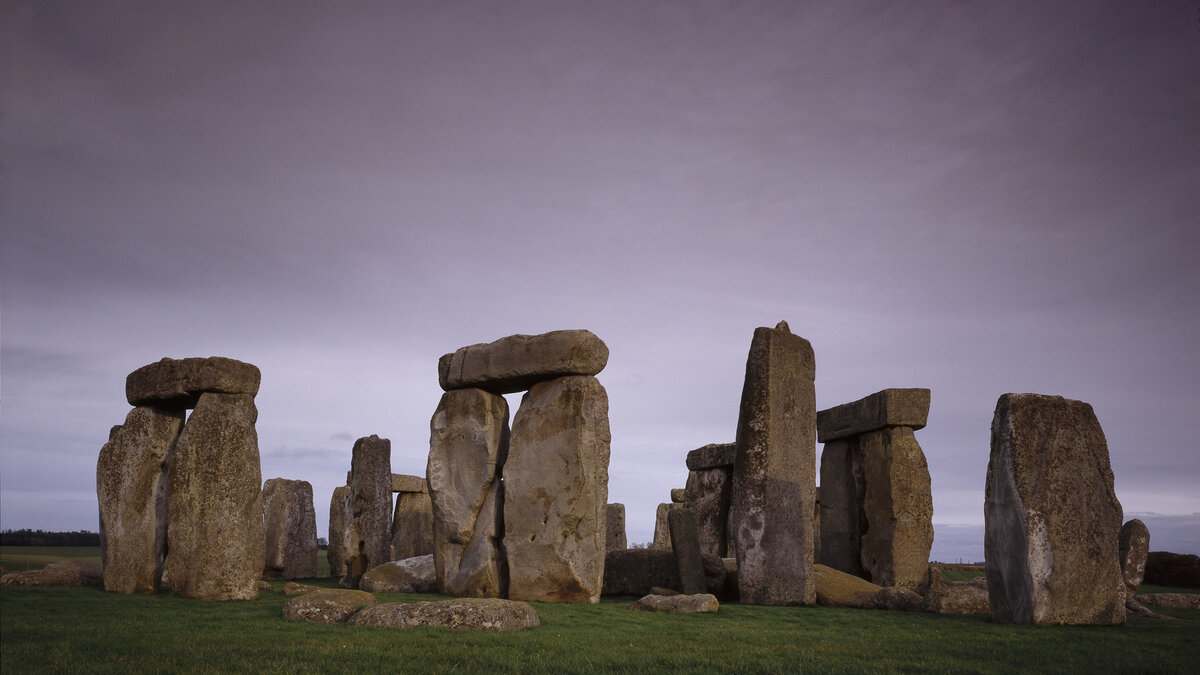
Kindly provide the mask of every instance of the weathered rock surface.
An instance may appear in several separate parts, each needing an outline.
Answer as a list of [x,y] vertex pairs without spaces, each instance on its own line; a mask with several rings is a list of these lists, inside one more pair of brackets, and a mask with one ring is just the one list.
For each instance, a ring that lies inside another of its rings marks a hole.
[[528,389],[537,383],[567,376],[593,376],[599,373],[607,363],[609,350],[602,340],[588,330],[560,330],[538,335],[512,335],[491,343],[471,345],[441,357],[439,361],[439,381],[442,388],[448,390],[477,387],[496,394],[514,393]]
[[824,565],[817,564],[813,566],[814,572],[816,602],[822,605],[861,608],[869,608],[873,606],[873,599],[883,588],[863,579]]
[[50,563],[41,569],[4,574],[0,579],[0,585],[9,586],[77,586],[100,587],[104,585],[101,564],[95,561],[75,560],[65,560]]
[[689,452],[685,460],[687,468],[691,471],[700,471],[717,468],[728,468],[732,470],[736,457],[736,443],[708,444]]
[[685,507],[681,506],[670,511],[669,518],[673,553],[680,580],[679,590],[684,594],[691,595],[704,593],[706,589],[704,570],[693,514]]
[[606,550],[621,550],[627,548],[627,543],[625,519],[625,505],[618,503],[609,503],[606,508]]
[[827,442],[823,447],[820,465],[821,478],[820,487],[820,553],[817,559],[820,564],[863,578],[870,576],[862,564],[862,537],[867,525],[862,502],[865,495],[863,457],[858,437]]
[[105,590],[123,593],[153,593],[159,589],[166,550],[167,521],[168,470],[171,465],[176,441],[183,427],[184,415],[182,409],[139,407],[129,412],[123,425],[112,427],[109,439],[100,452],[97,464],[97,491],[102,562]]
[[373,435],[356,440],[353,448],[350,491],[351,516],[346,547],[346,572],[341,584],[347,588],[357,588],[358,581],[367,571],[391,559],[391,521],[392,509],[390,443],[388,439]]
[[898,586],[889,586],[883,588],[872,596],[869,602],[869,608],[894,611],[920,611],[922,604],[922,596],[910,589]]
[[713,468],[690,470],[687,481],[685,505],[693,512],[701,551],[722,557],[729,555],[728,538],[728,527],[732,472],[732,466],[722,466]]
[[348,625],[406,629],[427,626],[437,626],[457,631],[476,630],[497,631],[518,630],[540,626],[540,621],[534,608],[529,603],[493,598],[462,598],[435,602],[401,603],[385,603],[364,609],[349,620]]
[[513,422],[510,454],[504,466],[504,541],[509,567],[509,598],[517,600],[598,603],[601,591],[605,554],[605,518],[610,448],[607,393],[595,378],[572,376],[534,385],[525,395]]
[[815,360],[810,342],[791,333],[785,321],[773,328],[756,328],[748,357],[737,430],[737,455],[733,476],[730,512],[730,536],[738,562],[738,580],[741,603],[772,605],[812,603],[816,600],[813,579],[814,532],[811,518],[816,500],[815,454]]
[[265,542],[265,563],[263,574],[264,579],[286,579],[309,578],[316,576],[318,554],[316,520],[311,483],[306,481],[275,478],[266,481],[263,487],[263,499]]
[[[605,559],[603,590],[604,596],[640,596],[653,593],[654,588],[680,589],[681,585],[678,569],[674,554],[668,550],[641,548],[608,551]],[[726,591],[728,571],[723,559],[709,554],[701,554],[706,592],[721,595]]]
[[1200,588],[1200,556],[1192,554],[1181,554],[1161,552],[1150,552],[1147,557],[1144,583],[1158,585],[1191,588]]
[[202,393],[245,394],[253,398],[259,389],[261,374],[256,366],[233,359],[221,357],[204,358],[164,359],[137,369],[127,376],[126,387],[127,401],[134,406],[195,407]]
[[428,492],[428,485],[425,477],[401,474],[392,474],[392,491],[396,493],[421,493]]
[[825,443],[892,426],[903,426],[916,430],[925,427],[930,403],[930,390],[919,388],[894,388],[880,391],[853,402],[817,412],[817,442]]
[[344,622],[362,609],[376,605],[376,598],[369,593],[357,590],[337,589],[321,589],[293,597],[284,606],[282,613],[285,620],[334,624]]
[[998,401],[992,426],[991,455],[987,475],[985,498],[985,552],[992,619],[1004,623],[1070,624],[1116,624],[1125,621],[1123,581],[1118,554],[1118,536],[1123,514],[1113,488],[1113,479],[1105,437],[1090,405],[1060,397],[1029,394],[1004,394]]
[[873,582],[886,586],[896,585],[921,592],[928,574],[928,562],[934,536],[932,521],[933,510],[930,475],[924,455],[910,427],[890,427],[859,435],[858,441],[863,457],[864,485],[862,512],[868,525],[861,539],[861,558],[863,567]]
[[719,603],[716,597],[710,594],[681,594],[666,596],[650,594],[641,598],[631,605],[628,609],[635,611],[679,613],[710,613],[719,611]]
[[432,500],[433,549],[438,581],[443,592],[459,596],[482,597],[504,597],[507,592],[507,562],[502,540],[504,533],[504,487],[501,478],[509,446],[508,405],[503,397],[476,388],[447,391],[443,394],[430,423],[431,434],[427,468],[428,483]]
[[964,615],[973,614],[990,614],[990,607],[988,593],[986,586],[962,582],[946,582],[936,587],[930,588],[924,597],[921,607],[923,611],[932,613]]
[[433,554],[434,548],[433,510],[431,497],[428,492],[399,492],[396,497],[391,527],[390,556],[391,560],[401,560],[413,557]]
[[673,504],[665,503],[660,503],[656,509],[656,513],[655,524],[651,548],[661,550],[670,550],[671,546],[670,541],[670,533],[668,515]]
[[1118,534],[1119,556],[1124,582],[1127,590],[1127,594],[1132,595],[1142,583],[1145,575],[1146,565],[1149,549],[1150,534],[1145,524],[1140,519],[1131,519],[1122,526]]
[[1200,609],[1200,594],[1166,593],[1154,593],[1152,594],[1137,594],[1136,600],[1145,605],[1177,608],[1196,609]]
[[267,581],[263,580],[259,580],[256,582],[256,586],[260,592],[269,592],[274,590],[272,585]]
[[333,490],[330,505],[329,530],[327,556],[331,574],[335,577],[343,577],[346,573],[346,561],[348,556],[349,530],[352,514],[349,486],[339,486]]
[[322,587],[298,583],[288,581],[283,588],[283,594],[290,596],[299,595],[320,590],[327,590]]
[[672,504],[680,504],[684,502],[686,498],[685,493],[685,488],[672,488],[670,491],[670,496]]
[[251,394],[202,393],[177,442],[168,495],[168,548],[166,564],[170,571],[169,582],[175,592],[185,596],[213,600],[257,598],[257,583],[264,566],[265,558],[260,463],[255,424],[257,413]]
[[422,556],[387,562],[369,571],[360,578],[359,589],[369,592],[437,593],[439,589],[433,553]]

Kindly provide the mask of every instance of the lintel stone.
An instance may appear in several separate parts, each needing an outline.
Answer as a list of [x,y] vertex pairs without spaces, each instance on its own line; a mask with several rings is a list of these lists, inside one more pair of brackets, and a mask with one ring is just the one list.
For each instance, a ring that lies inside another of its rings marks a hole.
[[888,388],[856,401],[817,412],[817,442],[825,443],[892,426],[906,426],[915,430],[923,428],[926,424],[930,401],[930,390],[922,388]]
[[127,401],[134,406],[158,406],[194,408],[202,393],[241,394],[256,395],[260,385],[261,371],[252,364],[224,357],[175,359],[165,358],[137,369],[127,376],[126,385]]
[[686,459],[687,468],[691,471],[697,471],[728,466],[732,467],[735,461],[736,453],[736,443],[720,443],[706,445],[689,452]]
[[533,384],[572,375],[594,376],[604,369],[609,356],[608,346],[598,337],[588,330],[560,330],[537,335],[512,335],[489,343],[466,346],[441,357],[438,365],[440,386],[445,390],[476,387],[495,394],[513,393],[529,389]]
[[428,492],[427,482],[425,476],[416,476],[392,473],[391,477],[393,493],[423,493]]

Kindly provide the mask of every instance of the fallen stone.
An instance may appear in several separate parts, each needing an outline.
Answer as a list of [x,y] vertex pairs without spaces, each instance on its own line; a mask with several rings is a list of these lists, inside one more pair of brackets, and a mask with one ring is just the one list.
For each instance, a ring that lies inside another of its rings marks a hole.
[[293,596],[320,590],[327,590],[322,587],[298,583],[289,581],[283,586],[283,593],[288,596]]
[[256,395],[260,384],[261,374],[258,368],[251,364],[224,357],[164,359],[137,369],[128,375],[126,383],[127,401],[134,406],[157,406],[191,408],[195,407],[201,394],[206,393]]
[[399,493],[421,493],[428,492],[427,482],[425,477],[392,473],[392,492]]
[[730,497],[732,481],[732,466],[721,467],[689,471],[686,487],[686,505],[693,512],[701,551],[722,557],[729,555],[728,538],[728,528]]
[[1192,554],[1180,554],[1168,552],[1150,552],[1147,557],[1144,583],[1156,585],[1189,588],[1200,588],[1200,556]]
[[857,438],[863,459],[864,487],[861,516],[865,516],[867,528],[862,535],[860,553],[862,564],[872,582],[885,586],[901,586],[920,593],[924,591],[929,567],[928,562],[934,536],[932,521],[933,508],[930,476],[925,456],[910,427],[889,427],[863,434]]
[[895,388],[880,391],[856,401],[817,412],[817,442],[826,443],[893,426],[901,426],[917,430],[925,427],[930,403],[930,390],[919,388]]
[[813,566],[814,574],[816,602],[821,605],[860,608],[869,608],[873,606],[873,599],[883,588],[868,581],[824,565],[817,564]]
[[607,363],[609,350],[602,340],[588,330],[560,330],[538,335],[512,335],[491,343],[471,345],[441,357],[439,361],[439,382],[444,391],[476,387],[496,394],[505,394],[527,390],[537,383],[568,376],[593,376],[599,373]]
[[1157,613],[1148,608],[1140,602],[1131,594],[1127,594],[1125,600],[1125,606],[1127,615],[1160,620],[1174,620],[1174,617]]
[[346,573],[346,561],[348,557],[349,526],[353,516],[350,501],[350,486],[339,486],[333,490],[330,506],[327,557],[330,568],[331,575],[335,577],[343,577]]
[[447,391],[442,396],[430,424],[431,436],[427,467],[428,484],[432,501],[433,552],[436,565],[436,576],[443,592],[458,596],[483,597],[504,597],[507,592],[507,562],[502,543],[504,528],[504,489],[501,478],[509,448],[508,404],[502,396],[473,388]]
[[606,550],[621,550],[627,548],[627,544],[625,520],[625,505],[618,503],[609,503],[606,507]]
[[870,607],[875,609],[897,611],[920,611],[922,604],[922,596],[907,588],[896,586],[889,586],[881,589],[873,595],[869,601]]
[[388,603],[366,608],[349,619],[348,625],[407,629],[428,626],[435,626],[457,631],[477,630],[496,631],[520,630],[540,626],[540,621],[534,608],[529,603],[493,598],[462,598],[435,602],[401,603]]
[[604,574],[610,436],[607,393],[596,378],[572,376],[535,384],[524,396],[511,428],[511,450],[503,469],[504,491],[504,539],[509,571],[509,599],[519,600],[598,603]]
[[1135,596],[1136,600],[1145,605],[1176,608],[1195,609],[1200,609],[1200,594],[1168,593],[1154,593],[1150,594],[1139,594]]
[[672,504],[680,504],[684,502],[686,498],[685,493],[685,488],[672,488],[670,491],[670,496]]
[[433,553],[403,560],[388,562],[374,568],[362,576],[359,583],[359,589],[369,592],[437,593],[439,589]]
[[704,593],[706,589],[704,570],[693,515],[686,507],[673,508],[669,515],[669,524],[671,533],[672,547],[680,580],[679,590],[684,594],[691,595]]
[[1133,519],[1124,523],[1119,532],[1118,539],[1120,563],[1123,577],[1128,594],[1132,595],[1143,582],[1145,574],[1149,548],[1150,535],[1147,527],[1141,520]]
[[670,533],[668,517],[672,505],[668,503],[660,503],[656,509],[656,517],[652,543],[650,548],[661,550],[670,550]]
[[434,551],[434,533],[432,500],[428,492],[407,492],[401,492],[396,496],[394,513],[392,519],[390,541],[390,559],[399,560],[426,555],[432,555]]
[[253,599],[258,595],[257,582],[264,568],[265,557],[260,462],[255,424],[257,413],[251,394],[202,393],[178,438],[170,473],[168,503],[168,550],[165,564],[170,571],[169,581],[173,590],[180,595],[208,600]]
[[264,528],[265,532],[265,565],[262,576],[267,579],[291,579],[316,577],[317,573],[318,550],[315,512],[313,504],[312,486],[308,481],[274,478],[266,481],[263,487]]
[[689,452],[686,458],[686,466],[691,471],[700,471],[718,468],[732,468],[736,457],[736,443],[708,444]]
[[346,572],[341,584],[347,588],[356,588],[362,574],[391,559],[391,526],[392,506],[390,456],[390,443],[388,439],[374,435],[358,439],[353,446],[350,492],[351,515],[346,544]]
[[362,609],[376,605],[376,598],[369,593],[357,590],[337,589],[321,589],[293,597],[284,605],[282,613],[285,620],[333,624],[344,622]]
[[256,582],[257,587],[260,592],[269,592],[274,590],[271,584],[264,580],[260,580]]
[[920,608],[926,612],[942,614],[967,615],[974,614],[987,614],[991,612],[987,587],[967,582],[945,582],[935,587],[931,587],[924,597]]
[[678,613],[708,613],[717,612],[719,608],[719,603],[716,597],[710,594],[678,594],[669,596],[655,595],[646,595],[630,605],[629,609],[635,611]]
[[773,328],[756,328],[748,357],[737,430],[737,453],[731,490],[730,538],[737,557],[740,601],[745,604],[779,605],[812,603],[816,600],[813,579],[814,530],[811,518],[816,500],[815,453],[815,360],[810,342],[791,333],[785,321]]
[[182,409],[139,407],[129,412],[123,425],[112,427],[108,441],[100,451],[97,466],[97,491],[102,562],[105,590],[123,593],[153,593],[159,590],[166,551],[169,468],[173,461],[175,444],[183,427],[184,414]]
[[64,560],[50,563],[41,569],[4,574],[0,579],[0,586],[59,586],[104,587],[103,574],[100,562],[80,560]]
[[1070,624],[1117,624],[1125,621],[1124,587],[1118,552],[1118,536],[1123,512],[1114,492],[1106,439],[1090,405],[1060,397],[1029,394],[1005,394],[998,400],[992,427],[991,455],[987,473],[985,497],[985,556],[992,620],[1003,623]]

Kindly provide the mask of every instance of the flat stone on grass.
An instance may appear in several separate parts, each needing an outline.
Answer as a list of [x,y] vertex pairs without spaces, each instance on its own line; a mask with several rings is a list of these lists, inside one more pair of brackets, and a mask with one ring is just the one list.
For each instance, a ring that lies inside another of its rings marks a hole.
[[436,602],[396,603],[379,604],[364,609],[353,616],[347,623],[351,626],[372,626],[382,628],[410,629],[425,626],[435,626],[457,631],[479,630],[490,631],[518,630],[540,626],[540,621],[534,608],[529,603],[495,598],[460,598]]

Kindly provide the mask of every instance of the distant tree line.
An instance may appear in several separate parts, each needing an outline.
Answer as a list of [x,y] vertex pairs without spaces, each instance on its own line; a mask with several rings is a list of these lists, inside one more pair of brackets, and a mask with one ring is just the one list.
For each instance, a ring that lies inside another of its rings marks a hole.
[[99,533],[82,530],[74,532],[50,532],[39,530],[22,529],[18,530],[7,529],[0,532],[0,545],[11,546],[100,546],[100,538]]

